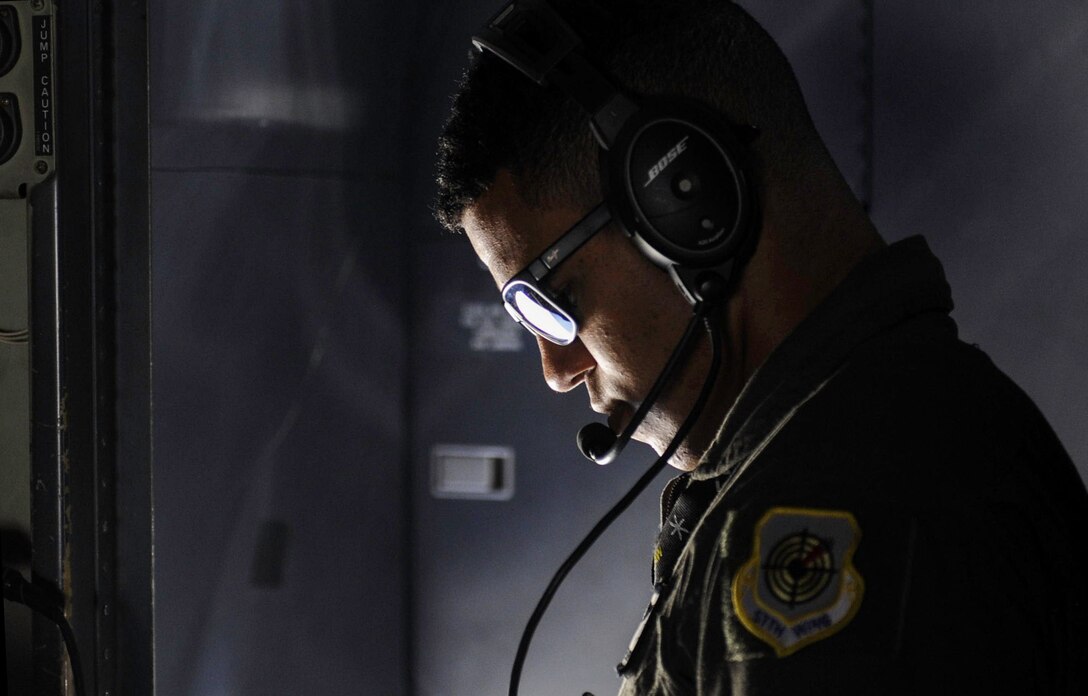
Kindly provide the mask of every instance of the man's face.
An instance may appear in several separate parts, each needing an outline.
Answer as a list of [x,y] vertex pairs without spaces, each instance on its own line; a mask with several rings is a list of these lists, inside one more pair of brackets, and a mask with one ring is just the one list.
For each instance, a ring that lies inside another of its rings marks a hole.
[[[545,282],[558,294],[571,299],[579,324],[578,339],[564,347],[538,337],[544,379],[554,391],[565,392],[585,383],[592,409],[608,416],[609,426],[618,433],[626,424],[668,360],[691,316],[691,308],[665,272],[646,259],[614,224],[601,231],[549,275]],[[588,211],[574,208],[530,209],[518,194],[510,176],[503,171],[488,191],[466,210],[462,223],[474,248],[500,287],[578,221]],[[660,454],[686,415],[703,376],[701,369],[682,371],[633,437],[650,445]],[[701,363],[704,356],[696,355],[693,361]]]

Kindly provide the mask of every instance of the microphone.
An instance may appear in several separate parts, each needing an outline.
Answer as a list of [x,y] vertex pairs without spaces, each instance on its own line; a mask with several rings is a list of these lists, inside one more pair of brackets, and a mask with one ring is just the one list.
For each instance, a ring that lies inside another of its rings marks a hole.
[[605,465],[614,460],[630,440],[660,396],[675,371],[685,359],[697,336],[704,319],[711,310],[711,306],[703,302],[699,302],[694,309],[692,318],[679,342],[645,398],[621,433],[617,436],[605,423],[593,422],[582,427],[578,432],[576,438],[577,447],[584,457],[600,465]]
[[[609,463],[602,460],[609,449],[613,447],[619,438],[605,423],[591,422],[582,427],[578,432],[576,437],[577,447],[583,456],[599,464]],[[612,455],[607,461],[611,461],[616,455]]]

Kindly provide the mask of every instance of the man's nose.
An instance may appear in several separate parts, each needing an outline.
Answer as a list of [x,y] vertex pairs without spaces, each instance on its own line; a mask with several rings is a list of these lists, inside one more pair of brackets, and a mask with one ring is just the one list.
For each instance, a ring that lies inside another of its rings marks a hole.
[[596,366],[592,356],[581,341],[577,339],[567,346],[561,346],[538,337],[538,347],[541,357],[542,369],[545,380],[551,389],[561,393],[569,391],[581,384],[590,370]]

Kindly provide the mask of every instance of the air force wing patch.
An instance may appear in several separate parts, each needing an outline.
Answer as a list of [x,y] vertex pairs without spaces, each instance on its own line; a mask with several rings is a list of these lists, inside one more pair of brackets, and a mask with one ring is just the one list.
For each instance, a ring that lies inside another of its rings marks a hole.
[[750,632],[772,646],[781,658],[807,645],[836,633],[852,619],[861,604],[864,586],[862,578],[852,564],[852,558],[860,539],[860,530],[852,514],[842,511],[777,507],[768,511],[759,522],[755,531],[752,556],[741,568],[732,583],[732,602],[738,618]]

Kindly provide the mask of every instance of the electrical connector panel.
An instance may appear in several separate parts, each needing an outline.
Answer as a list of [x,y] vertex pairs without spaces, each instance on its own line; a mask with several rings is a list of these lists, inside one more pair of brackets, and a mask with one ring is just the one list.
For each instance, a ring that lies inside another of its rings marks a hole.
[[55,120],[56,91],[55,18],[52,0],[22,0],[18,2],[0,3],[0,199],[25,198],[33,187],[47,179],[55,169],[56,143]]

